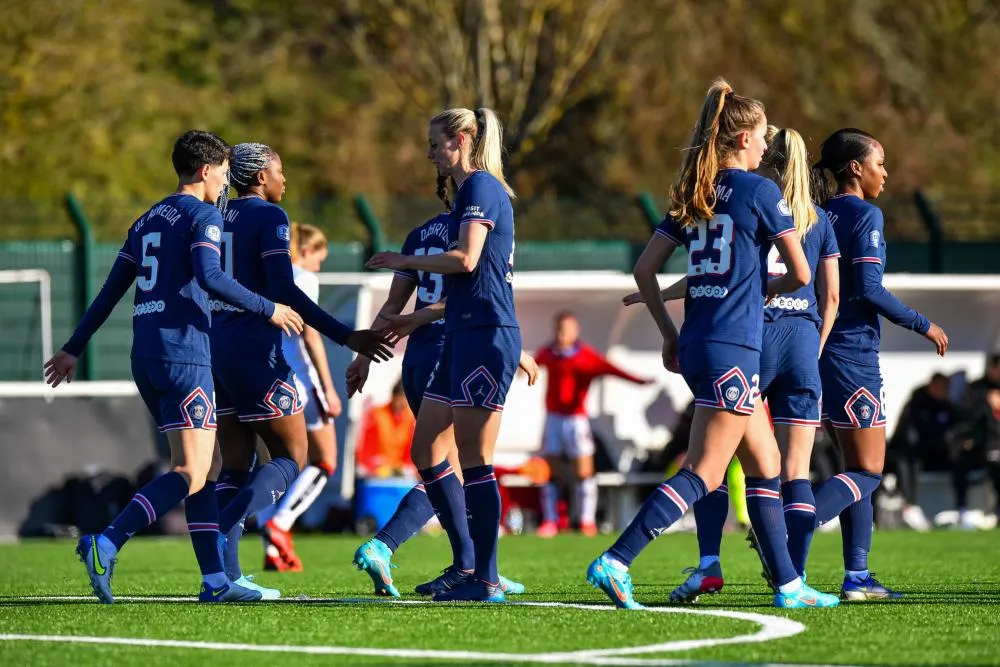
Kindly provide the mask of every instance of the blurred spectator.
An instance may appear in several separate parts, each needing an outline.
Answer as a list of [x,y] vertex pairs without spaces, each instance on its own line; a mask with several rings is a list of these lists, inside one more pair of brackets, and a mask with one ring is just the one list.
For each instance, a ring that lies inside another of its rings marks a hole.
[[415,418],[409,408],[404,393],[402,383],[398,381],[393,388],[390,403],[372,408],[366,416],[357,451],[356,462],[360,476],[375,477],[414,476],[415,471],[410,458],[410,450],[415,424]]
[[[967,506],[968,490],[973,480],[973,472],[984,468],[992,483],[996,497],[996,502],[1000,503],[1000,354],[995,353],[989,357],[985,375],[968,385],[961,407],[961,416],[954,433],[953,444],[953,483],[960,523],[966,528],[983,527],[971,524]],[[996,526],[996,512],[989,521],[990,525]]]
[[956,425],[957,411],[950,399],[950,379],[941,373],[934,373],[927,385],[915,389],[902,409],[898,423],[891,439],[887,457],[889,466],[896,474],[903,499],[902,520],[908,526],[916,530],[926,530],[930,528],[930,524],[917,502],[917,479],[921,470],[942,471],[950,468],[948,435]]
[[[560,462],[564,458],[570,461],[576,496],[576,507],[580,532],[591,536],[597,534],[596,517],[598,490],[594,474],[595,447],[585,406],[590,385],[594,379],[610,375],[638,384],[649,384],[649,380],[637,377],[612,364],[599,352],[580,340],[580,324],[571,312],[561,312],[555,316],[555,340],[536,353],[535,359],[538,366],[547,368],[546,411],[542,452],[553,471],[561,470]],[[543,537],[552,537],[558,532],[557,517],[558,487],[553,481],[541,487],[542,522],[536,534]]]

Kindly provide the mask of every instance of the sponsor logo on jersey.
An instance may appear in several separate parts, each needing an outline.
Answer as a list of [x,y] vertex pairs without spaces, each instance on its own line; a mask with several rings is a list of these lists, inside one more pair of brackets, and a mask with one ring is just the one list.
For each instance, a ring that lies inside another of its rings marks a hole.
[[165,302],[162,300],[154,300],[133,305],[133,317],[137,317],[145,315],[164,312],[165,308]]
[[210,299],[209,305],[212,312],[221,312],[223,311],[240,313],[245,312],[243,308],[238,307],[218,299]]
[[290,241],[290,231],[288,225],[279,225],[276,230],[276,234],[277,238],[283,241]]
[[767,308],[777,308],[785,310],[802,311],[809,309],[809,300],[802,298],[795,298],[783,296],[771,299],[766,305]]
[[689,287],[688,293],[691,298],[725,298],[728,294],[728,288],[721,286],[699,286],[695,287]]
[[213,242],[220,242],[222,236],[221,231],[219,227],[214,225],[209,225],[205,231],[206,236]]
[[463,218],[484,218],[484,213],[481,207],[477,205],[471,205],[466,207]]
[[880,234],[878,230],[874,230],[869,233],[870,246],[878,249],[880,241]]
[[781,199],[777,204],[777,208],[780,214],[784,216],[791,217],[792,213],[790,208],[785,199]]

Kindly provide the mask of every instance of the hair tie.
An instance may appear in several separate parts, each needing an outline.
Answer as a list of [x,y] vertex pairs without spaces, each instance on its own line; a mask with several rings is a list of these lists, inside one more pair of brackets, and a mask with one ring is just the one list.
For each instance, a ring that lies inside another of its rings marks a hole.
[[485,122],[485,118],[483,112],[477,108],[474,112],[476,122],[477,130],[477,139],[482,136],[484,132]]

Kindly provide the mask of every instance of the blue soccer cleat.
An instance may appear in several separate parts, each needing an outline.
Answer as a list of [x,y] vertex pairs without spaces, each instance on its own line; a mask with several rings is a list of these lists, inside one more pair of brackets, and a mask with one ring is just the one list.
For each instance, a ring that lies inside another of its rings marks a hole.
[[111,580],[117,560],[117,551],[112,543],[102,535],[84,535],[78,542],[76,553],[86,568],[93,592],[103,604],[112,604],[114,600],[111,588]]
[[430,581],[416,586],[415,592],[424,596],[432,596],[437,594],[446,592],[463,584],[471,579],[473,572],[460,570],[453,565],[442,571],[442,574]]
[[439,602],[472,601],[476,602],[501,603],[505,601],[505,594],[499,584],[491,584],[484,581],[468,577],[466,581],[448,590],[433,594],[432,601]]
[[510,580],[499,574],[499,586],[505,595],[521,595],[525,593],[525,586],[521,583]]
[[246,589],[261,592],[261,600],[275,600],[281,598],[281,592],[277,589],[264,587],[254,582],[253,575],[244,575],[231,583]]
[[393,584],[391,576],[391,568],[395,567],[390,561],[392,553],[384,543],[379,540],[372,538],[360,546],[354,554],[353,563],[358,569],[367,573],[373,582],[376,595],[399,598],[400,594]]
[[235,582],[230,582],[222,587],[218,588],[214,588],[203,582],[201,591],[199,595],[198,601],[208,603],[248,602],[259,601],[263,599],[261,591],[248,589],[241,586]]
[[634,588],[630,575],[627,570],[623,570],[611,564],[607,556],[603,554],[589,566],[587,573],[587,581],[605,593],[617,607],[625,609],[644,609],[642,605],[636,602],[633,597]]
[[861,581],[856,581],[846,576],[841,589],[841,599],[848,601],[893,600],[902,599],[903,593],[889,589],[882,584],[875,578],[874,573],[870,573],[867,578]]
[[685,581],[671,592],[669,600],[675,603],[696,603],[701,594],[715,594],[722,590],[724,581],[720,562],[716,561],[706,568],[702,569],[695,567],[686,568],[683,572],[689,575]]
[[776,592],[774,600],[774,606],[780,608],[825,608],[838,606],[840,599],[835,595],[819,592],[804,584],[794,592],[786,593]]

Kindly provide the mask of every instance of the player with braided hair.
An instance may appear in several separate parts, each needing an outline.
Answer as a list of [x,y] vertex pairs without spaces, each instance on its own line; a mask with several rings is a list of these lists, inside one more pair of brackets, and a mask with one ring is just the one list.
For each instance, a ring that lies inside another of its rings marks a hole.
[[261,593],[227,581],[217,547],[219,515],[215,497],[215,406],[209,336],[211,302],[242,311],[258,327],[279,336],[282,329],[299,332],[302,321],[294,311],[238,284],[220,268],[223,219],[214,204],[225,188],[229,147],[216,134],[190,130],[176,141],[171,158],[179,180],[176,191],[153,206],[133,224],[104,285],[64,348],[45,364],[46,380],[54,386],[72,380],[78,356],[135,280],[137,284],[133,314],[132,376],[160,431],[166,433],[171,449],[171,470],[146,484],[101,534],[81,537],[76,550],[87,571],[94,592],[103,604],[114,602],[110,584],[118,554],[129,538],[184,500],[190,535],[203,577],[202,602],[252,601],[261,599]]
[[[243,576],[238,559],[238,543],[244,519],[273,504],[293,483],[306,462],[308,446],[306,423],[293,372],[283,355],[281,335],[265,330],[243,310],[219,303],[212,330],[213,369],[217,378],[218,436],[223,459],[225,490],[220,496],[220,506],[227,501],[220,515],[220,530],[228,534],[225,547],[226,569],[230,579],[250,587],[257,586]],[[287,214],[278,205],[286,189],[281,159],[270,147],[260,143],[242,143],[232,149],[230,176],[238,196],[229,202],[222,242],[226,272],[245,285],[268,295],[281,295],[301,313],[305,322],[330,339],[377,361],[390,358],[392,341],[387,332],[355,331],[330,316],[295,284],[290,253],[290,225]],[[245,484],[259,435],[272,459],[257,470],[251,483]],[[266,598],[278,597],[278,591],[263,588]]]

